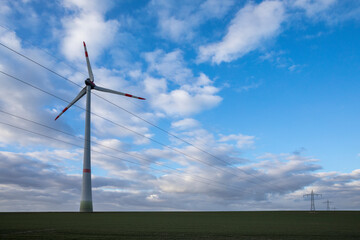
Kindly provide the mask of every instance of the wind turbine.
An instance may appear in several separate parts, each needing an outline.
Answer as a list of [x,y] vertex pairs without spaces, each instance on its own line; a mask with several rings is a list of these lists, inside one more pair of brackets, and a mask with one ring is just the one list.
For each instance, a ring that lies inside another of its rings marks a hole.
[[85,42],[83,42],[89,77],[85,81],[85,86],[74,99],[69,104],[55,119],[56,120],[67,110],[80,99],[86,94],[86,107],[85,130],[84,150],[83,165],[82,188],[81,200],[80,205],[80,212],[93,212],[92,198],[91,177],[91,166],[90,131],[90,124],[91,102],[91,91],[92,89],[105,92],[121,95],[142,100],[145,100],[145,98],[139,97],[129,94],[105,88],[100,87],[95,85],[94,81],[94,77],[92,71],[89,59]]

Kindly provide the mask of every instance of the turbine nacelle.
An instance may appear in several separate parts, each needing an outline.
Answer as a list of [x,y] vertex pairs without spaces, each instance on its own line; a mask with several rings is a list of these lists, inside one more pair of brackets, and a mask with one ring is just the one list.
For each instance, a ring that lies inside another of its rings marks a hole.
[[95,87],[95,83],[90,80],[90,78],[88,78],[85,80],[85,84],[91,86],[91,89],[94,89]]

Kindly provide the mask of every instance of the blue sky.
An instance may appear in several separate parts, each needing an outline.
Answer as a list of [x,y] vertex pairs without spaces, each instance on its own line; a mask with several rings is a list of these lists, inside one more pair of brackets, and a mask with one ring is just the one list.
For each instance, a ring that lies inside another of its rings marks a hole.
[[[47,1],[0,1],[0,80],[2,84],[0,102],[0,202],[0,211],[77,211],[79,207],[84,127],[84,98],[57,120],[53,120],[67,104],[56,97],[71,101],[83,86],[87,73],[82,41],[86,41],[96,83],[101,86],[147,98],[145,102],[104,93],[94,92],[110,102],[92,94],[92,154],[94,211],[152,210],[300,210],[309,208],[309,202],[303,199],[303,195],[313,190],[334,203],[333,207],[340,209],[359,209],[360,170],[358,164],[360,159],[358,122],[359,118],[360,34],[360,5],[357,1],[315,0],[219,1],[215,0],[169,1],[162,0],[140,1],[87,1],[79,0]],[[58,76],[13,52],[10,48],[56,72]],[[31,84],[40,90],[20,82],[9,75]],[[180,138],[180,140],[158,129],[154,125]],[[325,209],[326,205],[319,202],[318,209]],[[49,127],[68,133],[55,131]]]

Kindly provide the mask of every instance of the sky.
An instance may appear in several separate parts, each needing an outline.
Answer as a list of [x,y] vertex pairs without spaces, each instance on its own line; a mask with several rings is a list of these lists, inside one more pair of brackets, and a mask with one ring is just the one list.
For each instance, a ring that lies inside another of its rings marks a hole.
[[326,200],[331,201],[331,210],[360,210],[360,130],[359,126],[360,112],[359,90],[360,86],[360,2],[353,0],[266,0],[262,1],[208,0],[175,1],[169,0],[91,0],[66,0],[48,1],[32,0],[12,1],[2,0],[0,7],[0,211],[78,211],[80,203],[84,136],[85,98],[81,99],[56,121],[53,120],[81,90],[88,75],[82,42],[85,41],[97,85],[146,98],[145,101],[102,92],[92,91],[91,99],[92,183],[94,211],[219,211],[268,210],[310,210],[310,200],[303,195],[312,191],[322,195],[316,201],[316,210],[326,210]]

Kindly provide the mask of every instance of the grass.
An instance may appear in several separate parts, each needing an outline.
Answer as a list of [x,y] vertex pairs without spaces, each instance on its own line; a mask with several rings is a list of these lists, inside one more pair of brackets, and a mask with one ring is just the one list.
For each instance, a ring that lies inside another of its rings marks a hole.
[[319,212],[315,213],[303,212],[108,212],[86,213],[0,213],[0,239],[251,239],[338,239],[360,239],[360,212],[337,212]]

